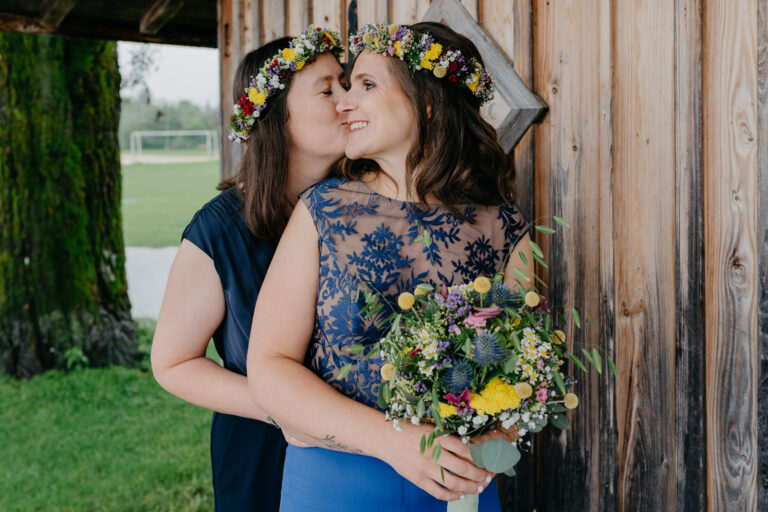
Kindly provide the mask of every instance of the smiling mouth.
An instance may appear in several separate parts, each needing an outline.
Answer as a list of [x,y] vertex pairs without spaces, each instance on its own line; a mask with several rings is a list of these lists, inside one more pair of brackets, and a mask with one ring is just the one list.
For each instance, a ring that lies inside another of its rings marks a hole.
[[350,132],[358,130],[364,128],[368,125],[368,122],[364,121],[358,121],[349,124],[350,128]]

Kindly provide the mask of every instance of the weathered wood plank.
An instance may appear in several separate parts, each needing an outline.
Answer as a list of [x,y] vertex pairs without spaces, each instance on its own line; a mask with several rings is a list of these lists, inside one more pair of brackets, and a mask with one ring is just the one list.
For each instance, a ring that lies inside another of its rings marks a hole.
[[310,0],[285,0],[286,10],[286,21],[287,25],[286,30],[289,35],[296,36],[303,32],[303,31],[310,22]]
[[153,34],[157,34],[163,26],[167,24],[180,11],[186,0],[158,0],[150,6],[142,17],[139,24],[139,31],[143,33]]
[[757,109],[758,127],[757,131],[758,141],[757,167],[758,171],[758,207],[757,238],[759,255],[758,296],[758,340],[760,363],[758,386],[758,430],[757,434],[758,444],[758,510],[768,510],[768,0],[758,0],[758,61],[757,74],[758,86]]
[[53,28],[57,28],[68,14],[74,7],[78,0],[46,0],[41,5],[41,10],[40,22]]
[[389,4],[388,0],[357,0],[357,9],[358,29],[367,23],[389,23]]
[[313,0],[311,14],[310,22],[322,27],[341,31],[342,26],[342,22],[345,18],[345,12],[343,8],[344,3],[343,0]]
[[666,510],[675,500],[675,327],[675,226],[674,35],[675,6],[673,2],[615,2],[614,7],[614,88],[613,92],[614,160],[614,204],[616,280],[616,343],[619,372],[617,396],[619,475],[619,509]]
[[389,0],[390,5],[389,10],[389,17],[391,23],[404,24],[413,24],[422,20],[430,5],[430,0]]
[[[536,236],[550,263],[547,278],[551,303],[577,307],[585,318],[597,318],[607,324],[606,332],[575,328],[571,320],[566,327],[569,346],[598,346],[611,341],[612,318],[610,306],[604,308],[602,286],[609,287],[608,297],[612,297],[612,259],[604,260],[604,244],[612,245],[612,195],[602,196],[611,172],[610,144],[603,144],[603,137],[610,136],[610,117],[603,114],[605,95],[603,87],[611,81],[610,59],[601,59],[601,38],[610,35],[595,28],[607,4],[600,0],[583,1],[563,4],[538,0],[533,4],[533,81],[539,94],[551,109],[540,125],[534,127],[536,181],[535,218],[561,216],[572,222],[572,228],[551,236]],[[558,434],[547,432],[540,445],[537,510],[601,510],[602,476],[602,457],[615,457],[614,453],[604,451],[600,441],[605,429],[610,433],[613,408],[605,409],[607,389],[600,387],[601,379],[595,371],[585,375],[575,370],[579,384],[573,389],[581,396],[581,406],[571,414],[572,429]]]
[[757,1],[706,0],[704,4],[703,59],[703,126],[706,229],[705,233],[707,348],[706,385],[708,486],[708,510],[757,510],[757,277],[757,97]]
[[701,0],[675,0],[675,192],[676,260],[675,269],[676,313],[675,390],[676,398],[676,510],[706,510],[706,448],[704,402],[705,376],[705,349],[701,342],[706,336],[704,296],[704,225],[702,159]]
[[[271,41],[275,39],[286,35],[286,13],[287,1],[281,0],[261,0],[262,4],[261,9],[261,30],[264,43]],[[292,36],[299,34],[289,34]]]

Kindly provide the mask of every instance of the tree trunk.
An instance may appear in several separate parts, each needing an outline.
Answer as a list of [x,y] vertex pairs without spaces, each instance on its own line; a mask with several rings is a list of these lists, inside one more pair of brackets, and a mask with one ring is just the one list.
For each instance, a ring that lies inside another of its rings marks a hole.
[[125,259],[120,211],[121,181],[117,133],[120,108],[119,91],[120,79],[114,42],[96,41],[0,33],[0,372],[26,377],[46,369],[64,366],[64,353],[71,348],[80,348],[93,365],[124,364],[135,361],[134,325],[131,319],[124,263]]

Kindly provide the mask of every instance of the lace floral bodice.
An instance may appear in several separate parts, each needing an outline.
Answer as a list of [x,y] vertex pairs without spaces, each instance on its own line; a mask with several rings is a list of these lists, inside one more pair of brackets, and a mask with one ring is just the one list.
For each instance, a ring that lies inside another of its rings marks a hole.
[[[384,197],[370,190],[361,182],[332,178],[318,183],[304,192],[301,197],[312,217],[319,236],[320,268],[316,312],[316,324],[308,356],[311,369],[342,393],[375,408],[380,378],[378,357],[361,362],[362,356],[349,354],[344,348],[357,344],[369,345],[377,341],[386,330],[383,320],[393,312],[387,305],[373,318],[365,320],[358,314],[365,303],[359,288],[379,291],[394,306],[399,293],[413,290],[418,283],[439,284],[444,281],[448,286],[472,280],[479,275],[491,277],[500,269],[510,248],[525,233],[526,221],[515,204],[492,206],[465,205],[459,208],[473,223],[457,218],[443,207],[435,206],[426,211],[415,208],[414,204]],[[338,372],[346,363],[352,363],[352,370],[344,380],[337,379]],[[432,241],[429,247],[417,239],[426,229]]]

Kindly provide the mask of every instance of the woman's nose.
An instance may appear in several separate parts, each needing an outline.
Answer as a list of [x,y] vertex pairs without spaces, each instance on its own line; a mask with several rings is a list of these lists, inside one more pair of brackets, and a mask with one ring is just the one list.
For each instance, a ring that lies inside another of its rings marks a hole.
[[349,90],[339,100],[336,105],[336,109],[338,113],[348,113],[355,110],[357,108],[353,101]]

